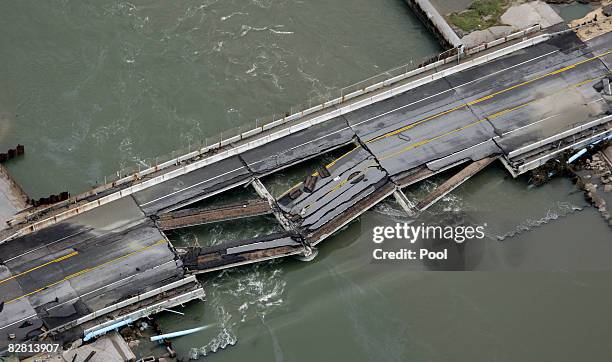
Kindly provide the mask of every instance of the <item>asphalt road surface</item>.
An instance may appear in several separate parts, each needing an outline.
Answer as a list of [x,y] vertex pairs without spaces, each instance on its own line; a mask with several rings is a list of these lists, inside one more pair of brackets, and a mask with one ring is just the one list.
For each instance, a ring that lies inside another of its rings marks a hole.
[[[131,197],[106,205],[66,222],[0,245],[0,298],[4,305],[0,315],[0,352],[9,343],[16,343],[41,332],[41,327],[52,329],[126,298],[166,284],[181,278],[183,270],[163,235],[147,219]],[[8,338],[12,334],[16,335],[14,339]]]

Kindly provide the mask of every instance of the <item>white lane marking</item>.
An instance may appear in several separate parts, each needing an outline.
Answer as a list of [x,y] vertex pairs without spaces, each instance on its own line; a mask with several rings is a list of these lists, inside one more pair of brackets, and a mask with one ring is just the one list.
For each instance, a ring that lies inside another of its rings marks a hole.
[[[368,119],[353,125],[320,137],[314,140],[309,141],[289,149],[291,150],[311,143],[334,134],[343,130],[362,124],[391,113],[404,108],[411,106],[415,104],[458,88],[478,81],[490,77],[508,70],[525,64],[550,55],[559,51],[560,50],[555,50],[517,64],[500,70],[481,77],[459,85],[439,93],[399,107]],[[145,206],[151,203],[196,186],[206,181],[200,183],[159,198],[146,203],[140,206]],[[248,165],[252,165],[264,161],[261,160]],[[232,172],[237,170],[233,170]]]
[[594,100],[587,103],[587,105],[594,103],[601,102],[606,102],[606,101],[603,97],[599,97],[601,98]]
[[158,198],[150,201],[139,206],[145,206],[152,203],[163,199],[184,191],[198,186],[202,184],[213,180],[234,172],[240,170],[244,168],[244,166],[235,169],[216,176],[206,180],[200,182],[185,188],[176,191]]
[[[167,264],[171,263],[175,263],[174,259],[169,261],[162,264],[154,267],[143,272],[134,274],[125,278],[121,279],[83,294],[71,299],[65,301],[47,309],[52,310],[66,304],[75,302],[81,298],[98,291],[107,288],[116,284],[121,283],[129,279],[132,279],[141,274],[143,274],[148,271],[163,267]],[[33,314],[17,321],[4,326],[0,327],[0,330],[5,329],[9,327],[18,323],[23,322],[33,317],[38,317],[38,314]]]
[[19,320],[4,326],[0,327],[0,330],[5,329],[9,327],[18,323],[23,322],[33,317],[37,317],[38,315],[36,314],[32,314],[34,315],[31,315]]
[[158,269],[156,268],[161,268],[170,263],[175,264],[175,260],[171,260],[162,264],[146,270],[140,273],[137,273],[103,286],[96,289],[80,295],[79,296],[66,301],[51,307],[47,310],[52,310],[61,306],[65,304],[75,302],[80,299],[88,295],[109,287],[111,287],[116,284],[122,283],[130,279],[134,279],[139,275],[141,275],[148,271]]
[[[498,74],[513,68],[523,65],[541,58],[546,57],[554,53],[559,52],[559,50],[555,50],[544,54],[530,59],[507,68],[502,69],[484,76],[456,86],[454,87],[438,93],[418,100],[413,102],[388,111],[383,113],[360,122],[354,124],[350,127],[346,127],[340,130],[333,132],[329,134],[310,141],[304,143],[289,149],[290,150],[300,147],[319,140],[326,137],[342,131],[362,124],[383,116],[387,115],[396,111],[413,105],[431,98],[436,97],[445,93],[481,80]],[[261,160],[248,165],[252,165],[265,161]]]
[[547,120],[558,116],[562,114],[556,114],[548,117],[547,117],[535,122],[533,122],[524,126],[519,127],[515,129],[501,134],[501,137],[503,137],[511,133],[518,131],[522,129],[527,128],[538,123],[543,122]]
[[[290,148],[285,151],[291,151],[297,148],[301,147],[310,143],[315,142],[319,140],[327,137],[345,130],[350,129],[350,127],[345,127],[341,129],[325,135],[312,140],[301,144]],[[265,159],[264,159],[251,163],[249,163],[249,166],[265,161]]]
[[37,251],[41,249],[60,242],[77,235],[84,233],[84,232],[92,230],[93,229],[87,229],[64,237],[50,243],[41,246],[37,248],[33,249],[21,254],[9,259],[5,260],[3,263],[5,264],[9,262],[19,258],[33,252]]
[[370,118],[358,123],[357,123],[352,126],[357,126],[363,123],[367,122],[394,112],[401,109],[408,107],[423,101],[431,98],[436,97],[445,93],[481,80],[498,74],[508,70],[525,64],[530,62],[547,56],[553,53],[559,52],[559,50],[555,50],[537,57],[530,59],[507,68],[502,69],[484,76],[465,83],[463,83],[457,86],[430,96],[418,100],[409,104],[404,105],[397,108],[381,114]]

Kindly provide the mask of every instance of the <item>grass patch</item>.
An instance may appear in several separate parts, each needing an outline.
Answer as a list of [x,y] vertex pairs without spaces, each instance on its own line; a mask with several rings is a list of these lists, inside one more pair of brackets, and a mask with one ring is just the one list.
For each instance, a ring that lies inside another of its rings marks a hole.
[[454,25],[466,32],[485,29],[499,24],[499,19],[509,4],[509,0],[475,0],[467,10],[457,13],[453,13],[448,16],[448,20]]

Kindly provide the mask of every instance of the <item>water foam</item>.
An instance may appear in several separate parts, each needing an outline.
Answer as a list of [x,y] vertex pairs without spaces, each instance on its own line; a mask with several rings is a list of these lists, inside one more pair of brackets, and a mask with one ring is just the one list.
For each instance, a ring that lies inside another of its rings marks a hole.
[[543,216],[539,218],[528,218],[514,227],[509,231],[500,235],[494,235],[495,238],[500,241],[522,234],[535,228],[543,226],[551,222],[567,216],[584,209],[569,202],[562,202],[558,201],[553,207],[549,208]]
[[[285,304],[284,294],[286,286],[279,260],[270,262],[257,264],[244,268],[224,270],[217,275],[203,283],[207,291],[207,303],[212,308],[218,332],[203,346],[191,349],[190,353],[191,357],[205,356],[210,353],[216,352],[237,343],[238,339],[237,330],[240,325],[257,318],[270,330],[265,323],[265,318],[269,313]],[[275,354],[282,353],[279,348],[275,348]],[[273,340],[276,338],[271,331]]]

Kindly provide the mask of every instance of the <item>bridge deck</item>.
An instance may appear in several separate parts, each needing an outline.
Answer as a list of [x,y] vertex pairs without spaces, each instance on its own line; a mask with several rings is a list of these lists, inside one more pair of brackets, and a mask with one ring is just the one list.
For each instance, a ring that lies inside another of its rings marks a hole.
[[609,107],[598,92],[591,85],[611,71],[605,66],[610,57],[601,42],[597,43],[598,57],[572,34],[567,34],[507,56],[424,85],[415,89],[335,118],[299,132],[161,184],[136,194],[135,198],[147,214],[171,209],[207,197],[220,189],[246,183],[250,177],[268,173],[357,140],[392,181],[397,181],[423,165],[434,172],[464,160],[477,160],[495,154],[505,154],[534,141],[560,132],[576,124],[585,123],[603,114]]
[[572,34],[566,34],[486,63],[420,86],[395,96],[336,117],[245,152],[237,152],[232,156],[170,179],[57,224],[0,245],[0,295],[5,304],[0,316],[0,346],[7,343],[7,336],[13,332],[19,341],[31,333],[38,333],[41,326],[52,327],[126,297],[183,277],[183,267],[161,233],[147,216],[159,215],[251,181],[256,177],[270,173],[341,146],[353,144],[354,148],[328,166],[330,177],[318,176],[313,191],[283,195],[278,201],[283,215],[297,225],[299,236],[279,235],[264,239],[247,240],[199,250],[188,259],[190,267],[206,271],[304,252],[300,237],[315,245],[400,187],[462,162],[500,155],[505,158],[526,146],[602,117],[610,110],[610,105],[592,85],[610,72],[612,33],[583,44]]
[[181,258],[186,268],[193,273],[203,273],[235,266],[253,263],[261,261],[304,253],[304,246],[288,233],[284,232],[250,239],[227,242],[218,245],[203,247],[177,248],[177,251],[181,254]]
[[231,220],[264,215],[272,213],[270,206],[265,200],[251,200],[243,203],[222,206],[218,207],[198,208],[176,211],[161,215],[159,219],[156,223],[163,230],[168,230]]
[[344,115],[360,142],[354,149],[341,156],[328,167],[332,177],[318,179],[314,192],[301,194],[296,197],[286,193],[279,201],[289,218],[299,220],[301,228],[316,241],[338,228],[329,225],[343,225],[352,205],[371,205],[372,194],[386,188],[392,193],[394,183],[417,170],[426,174],[423,165],[432,173],[466,160],[476,161],[498,154],[505,154],[573,127],[604,116],[610,107],[592,85],[610,72],[600,57],[594,57],[590,48],[586,48],[572,34],[564,38],[541,44],[519,53],[423,86],[418,93],[409,92]]
[[[131,198],[125,198],[39,232],[0,245],[0,300],[5,305],[0,313],[0,352],[9,342],[16,343],[40,333],[42,327],[47,330],[55,328],[131,296],[159,287],[183,277],[182,265],[170,248],[167,240],[151,222],[144,219],[144,215]],[[15,339],[8,339],[11,334],[15,335]]]

